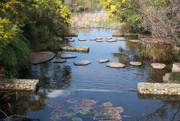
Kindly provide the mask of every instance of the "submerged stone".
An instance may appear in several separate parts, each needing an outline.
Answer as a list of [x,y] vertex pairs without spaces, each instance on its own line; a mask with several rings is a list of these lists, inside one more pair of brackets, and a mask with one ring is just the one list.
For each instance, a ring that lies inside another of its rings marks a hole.
[[96,42],[103,42],[103,40],[101,40],[97,39]]
[[143,64],[141,62],[133,61],[129,63],[132,65],[135,66],[141,66]]
[[129,40],[129,41],[138,43],[139,42],[141,41],[139,40]]
[[102,39],[102,37],[96,37],[96,39]]
[[81,41],[86,41],[88,39],[82,38],[77,40]]
[[106,40],[106,42],[116,42],[116,40],[115,40],[109,39],[111,40]]
[[76,60],[75,62],[74,60],[74,65],[79,66],[83,66],[87,65],[91,63],[91,61],[87,60]]
[[155,69],[163,69],[167,66],[165,64],[161,63],[152,63],[151,66]]
[[51,52],[30,52],[29,57],[29,62],[33,64],[37,64],[41,63],[46,62],[54,58],[55,54]]
[[124,64],[117,62],[113,62],[106,64],[107,67],[114,68],[124,68],[126,66]]
[[64,53],[66,54],[61,54],[61,56],[60,57],[64,59],[76,58],[77,56],[73,54],[69,53]]
[[55,63],[63,63],[67,61],[66,59],[59,59],[55,61],[53,62]]
[[180,72],[180,63],[174,63],[172,68],[172,72]]
[[99,61],[98,59],[99,63],[104,63],[109,62],[109,59],[99,59]]
[[91,38],[88,40],[94,41],[97,39],[95,38]]

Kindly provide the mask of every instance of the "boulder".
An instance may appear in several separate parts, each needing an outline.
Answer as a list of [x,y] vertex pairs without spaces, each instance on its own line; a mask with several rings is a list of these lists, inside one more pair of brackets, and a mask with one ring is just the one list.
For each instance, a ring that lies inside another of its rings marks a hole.
[[77,40],[81,41],[86,41],[88,39],[84,38],[81,38]]
[[37,64],[41,63],[46,62],[54,58],[55,54],[51,52],[47,52],[43,51],[45,52],[30,52],[29,57],[29,59],[28,59],[30,63],[35,64]]
[[106,64],[107,67],[114,68],[124,68],[126,66],[124,64],[117,62],[113,62]]
[[53,62],[55,63],[63,63],[67,61],[66,59],[59,59],[55,61]]
[[99,59],[99,61],[98,59],[99,63],[104,63],[109,62],[109,59]]
[[141,62],[133,61],[129,63],[132,65],[135,66],[141,66],[143,64]]
[[180,63],[174,63],[172,68],[172,72],[180,72]]
[[75,64],[73,65],[79,66],[83,66],[87,65],[91,63],[91,61],[87,60],[77,60],[73,62]]
[[115,40],[109,39],[111,40],[106,40],[106,42],[116,42],[116,40]]
[[165,64],[161,63],[152,63],[151,66],[155,69],[163,69],[167,66]]
[[77,56],[73,54],[69,53],[64,53],[63,55],[62,53],[60,57],[64,59],[76,58]]

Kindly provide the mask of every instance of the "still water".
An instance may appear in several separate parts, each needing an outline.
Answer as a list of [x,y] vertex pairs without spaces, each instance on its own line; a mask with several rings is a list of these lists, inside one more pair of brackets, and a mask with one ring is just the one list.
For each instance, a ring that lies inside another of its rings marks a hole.
[[[1,100],[0,109],[0,119],[7,121],[10,120],[48,121],[54,120],[69,121],[112,121],[116,120],[131,121],[150,121],[154,120],[157,121],[161,120],[170,121],[176,121],[180,119],[180,97],[176,96],[175,97],[161,96],[152,96],[150,95],[146,96],[137,94],[137,82],[162,82],[162,76],[171,71],[171,67],[169,64],[166,69],[160,70],[151,69],[151,61],[143,59],[139,53],[141,48],[141,43],[134,43],[127,40],[125,41],[119,41],[112,43],[106,42],[106,37],[112,37],[112,33],[118,31],[104,28],[97,29],[93,28],[94,29],[76,30],[73,31],[78,33],[78,37],[73,37],[76,42],[71,42],[65,41],[63,44],[74,46],[86,46],[90,47],[89,53],[85,53],[65,52],[61,51],[55,52],[56,54],[55,58],[48,62],[36,65],[31,65],[30,68],[26,74],[24,74],[24,78],[39,79],[40,81],[39,89],[36,93],[24,92],[3,92],[1,97],[6,94]],[[106,63],[100,64],[97,60],[103,58],[108,59],[112,62],[121,62],[125,64],[126,68],[112,68],[106,67]],[[77,58],[72,59],[68,59],[66,63],[54,63],[55,60],[60,58],[61,53],[71,53],[77,55]],[[75,66],[72,62],[76,60],[90,60],[92,64],[85,66]],[[138,67],[132,66],[128,63],[131,61],[138,61],[142,62],[142,66]],[[96,37],[103,37],[103,42],[90,41],[89,38],[94,38]],[[88,41],[78,41],[78,38],[86,38]],[[113,39],[117,39],[114,36]]]

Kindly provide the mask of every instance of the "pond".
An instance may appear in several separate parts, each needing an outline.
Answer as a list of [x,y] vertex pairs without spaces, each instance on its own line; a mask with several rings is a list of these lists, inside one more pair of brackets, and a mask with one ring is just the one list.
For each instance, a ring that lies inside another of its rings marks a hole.
[[[125,41],[119,41],[110,43],[106,41],[106,37],[112,37],[113,40],[117,38],[112,36],[111,34],[118,31],[116,30],[101,28],[93,28],[91,29],[77,29],[73,31],[78,33],[78,37],[73,37],[75,42],[64,41],[62,44],[74,46],[86,46],[90,48],[89,53],[83,53],[59,51],[56,54],[55,58],[48,62],[36,65],[31,65],[28,71],[23,73],[23,78],[36,79],[40,80],[39,88],[37,92],[33,93],[27,92],[7,92],[1,93],[0,118],[2,121],[15,120],[48,121],[52,120],[73,121],[97,121],[101,120],[105,121],[122,120],[129,121],[140,120],[180,120],[180,115],[179,111],[180,107],[180,96],[152,96],[150,95],[146,96],[137,94],[137,82],[162,82],[162,78],[166,73],[171,71],[171,65],[168,65],[164,70],[156,70],[151,67],[151,62],[142,58],[140,54],[140,48],[142,43],[135,43],[128,41],[128,37]],[[121,62],[125,64],[126,68],[112,68],[106,67],[106,63],[99,64],[98,60],[103,58],[108,59],[112,62]],[[61,53],[71,53],[77,56],[77,58],[67,59],[67,63],[54,63],[55,60],[60,58]],[[72,63],[76,60],[90,60],[91,64],[84,66],[76,66]],[[130,61],[138,61],[142,62],[142,66],[138,67],[129,65]],[[103,42],[90,41],[89,38],[95,38],[97,37],[103,37]],[[88,41],[78,41],[79,38],[86,38]],[[6,95],[2,97],[5,93]]]

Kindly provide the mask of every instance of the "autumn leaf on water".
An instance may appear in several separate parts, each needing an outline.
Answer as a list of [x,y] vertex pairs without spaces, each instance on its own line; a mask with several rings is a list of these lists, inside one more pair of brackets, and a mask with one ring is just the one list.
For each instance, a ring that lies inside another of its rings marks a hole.
[[60,104],[56,103],[51,103],[47,105],[49,106],[48,107],[58,108],[61,107]]
[[110,107],[113,105],[112,103],[108,102],[107,103],[103,103],[103,106]]
[[74,99],[68,99],[67,102],[70,103],[76,103],[78,101]]

